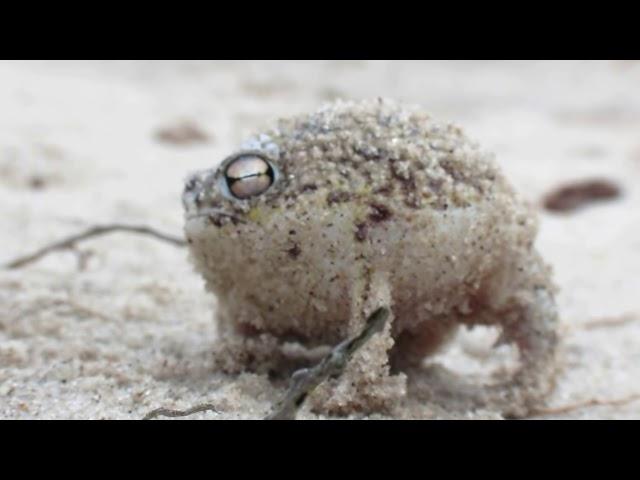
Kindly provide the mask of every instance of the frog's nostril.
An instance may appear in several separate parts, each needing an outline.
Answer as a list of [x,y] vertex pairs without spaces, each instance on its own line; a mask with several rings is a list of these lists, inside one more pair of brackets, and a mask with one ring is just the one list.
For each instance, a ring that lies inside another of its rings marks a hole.
[[194,190],[197,184],[196,179],[192,177],[185,182],[184,191],[186,192],[190,192]]
[[187,216],[187,220],[193,220],[199,218],[207,218],[215,225],[219,227],[225,224],[227,220],[233,223],[234,225],[247,223],[243,219],[231,213],[215,208],[205,208],[207,209],[202,209],[197,213],[192,214]]

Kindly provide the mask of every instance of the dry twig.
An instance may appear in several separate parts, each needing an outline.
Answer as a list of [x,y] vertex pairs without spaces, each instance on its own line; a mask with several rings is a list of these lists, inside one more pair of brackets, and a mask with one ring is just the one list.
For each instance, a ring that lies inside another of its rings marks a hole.
[[292,376],[289,390],[273,412],[267,416],[264,420],[294,420],[298,411],[310,393],[319,385],[329,377],[337,377],[343,372],[348,362],[355,352],[361,347],[376,333],[383,329],[390,312],[387,308],[381,307],[372,313],[367,320],[367,324],[363,330],[358,336],[344,341],[338,345],[317,365],[311,368],[298,370]]
[[15,259],[5,264],[3,268],[12,269],[17,269],[34,262],[54,251],[71,248],[80,241],[114,232],[126,232],[147,235],[178,246],[185,246],[186,242],[184,239],[168,234],[163,233],[146,226],[117,224],[109,224],[107,225],[100,225],[91,227],[85,231],[65,238],[47,245],[30,254]]
[[629,313],[615,318],[601,319],[592,320],[588,322],[582,324],[577,327],[582,330],[589,330],[601,328],[608,328],[622,326],[635,321],[638,320],[638,315],[631,313]]
[[[389,315],[389,309],[382,307],[373,312],[368,318],[367,323],[363,330],[358,336],[344,341],[338,345],[315,367],[298,370],[292,375],[290,387],[284,398],[280,401],[272,413],[267,416],[264,420],[294,420],[298,411],[310,393],[319,385],[329,377],[336,377],[341,374],[355,352],[360,348],[376,333],[383,329]],[[172,410],[160,408],[152,411],[142,419],[147,420],[160,416],[177,417],[186,416],[199,412],[210,410],[218,412],[212,404],[204,404],[183,411],[179,410]]]
[[640,394],[636,394],[625,398],[605,400],[598,399],[594,399],[562,406],[536,409],[531,416],[551,415],[567,413],[573,411],[584,408],[600,406],[622,406],[636,401],[640,401]]
[[148,413],[142,420],[149,420],[159,416],[173,417],[177,417],[188,416],[197,413],[208,411],[212,411],[216,413],[220,412],[211,404],[201,404],[186,410],[174,410],[162,408],[156,409]]

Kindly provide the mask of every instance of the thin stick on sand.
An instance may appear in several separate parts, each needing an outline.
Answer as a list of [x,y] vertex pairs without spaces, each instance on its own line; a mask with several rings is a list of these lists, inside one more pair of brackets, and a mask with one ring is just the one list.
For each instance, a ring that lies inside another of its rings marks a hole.
[[[292,376],[289,389],[284,397],[276,406],[273,412],[263,419],[267,420],[295,420],[297,413],[310,393],[319,385],[329,377],[337,377],[342,374],[353,354],[360,348],[376,333],[382,331],[389,315],[389,309],[382,307],[375,311],[368,317],[366,326],[358,336],[344,341],[335,347],[320,363],[313,367],[296,371]],[[203,404],[184,411],[179,410],[157,409],[147,414],[143,419],[148,420],[159,416],[178,417],[186,416],[199,412],[210,410],[217,411],[212,404]]]
[[554,415],[568,413],[577,410],[592,407],[619,406],[623,406],[640,400],[640,393],[623,398],[605,400],[607,399],[593,399],[573,404],[556,407],[551,407],[541,408],[534,411],[531,417],[535,417],[545,415]]
[[179,417],[188,416],[197,413],[208,411],[212,411],[216,413],[219,413],[215,406],[211,404],[201,404],[186,410],[174,410],[162,408],[157,409],[150,412],[142,419],[144,420],[149,420],[159,416],[174,417]]
[[178,246],[186,246],[186,241],[182,238],[160,232],[147,226],[135,225],[112,224],[93,226],[78,234],[73,235],[47,245],[40,249],[30,254],[19,257],[3,265],[4,268],[11,269],[17,269],[34,262],[55,251],[65,249],[72,248],[77,242],[110,233],[117,232],[126,232],[150,236],[162,241]]
[[358,336],[344,341],[338,345],[317,365],[311,368],[298,370],[292,375],[291,384],[287,393],[272,413],[267,416],[264,420],[294,420],[299,410],[310,393],[327,378],[341,375],[353,354],[360,348],[376,333],[383,329],[389,315],[389,310],[381,306],[368,317],[366,326]]

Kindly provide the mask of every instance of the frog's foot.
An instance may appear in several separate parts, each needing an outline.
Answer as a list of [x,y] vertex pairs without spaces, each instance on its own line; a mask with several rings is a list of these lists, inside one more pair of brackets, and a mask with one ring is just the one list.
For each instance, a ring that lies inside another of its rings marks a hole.
[[532,289],[531,295],[524,295],[517,306],[496,316],[502,329],[500,344],[513,344],[518,348],[520,365],[518,371],[510,378],[491,385],[474,384],[463,377],[439,365],[432,365],[426,368],[414,367],[407,371],[410,377],[409,394],[427,402],[434,403],[450,410],[463,411],[483,410],[498,411],[506,417],[523,417],[537,408],[554,386],[556,360],[555,355],[557,343],[555,306],[552,295],[544,288],[537,287]]
[[279,336],[275,336],[269,333],[245,328],[222,332],[214,347],[214,364],[219,371],[230,374],[239,374],[245,372],[268,374],[273,378],[287,379],[297,370],[311,366],[321,359],[328,349],[322,347],[308,348],[294,339],[288,341]]
[[282,365],[286,361],[279,342],[275,337],[266,333],[248,336],[233,332],[223,334],[217,341],[214,348],[214,364],[217,370],[230,374],[238,374],[243,372],[266,373],[279,370]]

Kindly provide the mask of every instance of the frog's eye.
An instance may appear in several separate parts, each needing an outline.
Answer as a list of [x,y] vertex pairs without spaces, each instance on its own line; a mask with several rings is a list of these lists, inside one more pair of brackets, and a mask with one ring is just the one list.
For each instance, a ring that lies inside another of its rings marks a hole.
[[224,181],[230,195],[239,199],[245,199],[262,194],[271,187],[275,180],[277,172],[274,166],[265,158],[255,153],[246,153],[236,157],[229,162],[224,170]]

